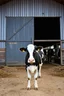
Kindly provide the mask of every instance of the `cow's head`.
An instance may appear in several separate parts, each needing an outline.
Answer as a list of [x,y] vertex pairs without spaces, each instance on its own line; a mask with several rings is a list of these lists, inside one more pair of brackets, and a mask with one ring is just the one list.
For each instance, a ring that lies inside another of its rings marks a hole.
[[28,63],[35,63],[34,53],[36,50],[40,50],[41,48],[42,47],[38,47],[32,44],[30,44],[26,47],[28,48],[24,48],[24,47],[19,49],[23,52],[28,52],[29,54]]
[[28,48],[21,48],[19,49],[23,52],[28,52],[29,54],[28,63],[35,63],[35,59],[34,58],[33,53],[35,50],[35,46],[32,44],[30,44],[26,47]]

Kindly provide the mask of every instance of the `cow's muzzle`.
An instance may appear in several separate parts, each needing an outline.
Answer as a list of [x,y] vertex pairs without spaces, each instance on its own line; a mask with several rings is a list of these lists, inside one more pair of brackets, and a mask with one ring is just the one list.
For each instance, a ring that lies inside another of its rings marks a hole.
[[35,62],[35,59],[28,59],[28,63],[32,63],[31,64]]

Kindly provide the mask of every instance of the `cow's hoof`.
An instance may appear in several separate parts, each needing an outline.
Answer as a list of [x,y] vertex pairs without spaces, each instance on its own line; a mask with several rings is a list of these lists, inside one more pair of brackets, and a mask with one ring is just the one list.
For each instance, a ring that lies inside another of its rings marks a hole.
[[41,76],[38,76],[38,78],[41,78]]
[[35,88],[35,90],[38,90],[38,88]]
[[30,90],[30,88],[27,88],[27,90]]

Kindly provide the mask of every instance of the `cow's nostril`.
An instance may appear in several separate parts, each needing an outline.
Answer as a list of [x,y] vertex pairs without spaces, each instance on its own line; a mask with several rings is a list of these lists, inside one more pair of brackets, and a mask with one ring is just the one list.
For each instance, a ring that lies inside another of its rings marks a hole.
[[34,61],[34,59],[31,60]]
[[34,59],[29,59],[29,61],[34,61]]
[[36,60],[32,59],[28,59],[28,62],[34,62]]

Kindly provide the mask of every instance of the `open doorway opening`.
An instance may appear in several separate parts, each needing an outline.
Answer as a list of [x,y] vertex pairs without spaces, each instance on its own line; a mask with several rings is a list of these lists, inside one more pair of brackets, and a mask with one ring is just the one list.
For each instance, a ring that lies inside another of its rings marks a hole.
[[[34,44],[39,46],[43,46],[43,48],[44,48],[46,52],[47,62],[48,63],[53,62],[51,63],[56,63],[60,64],[60,18],[58,17],[35,17],[34,20]],[[53,52],[52,56],[50,55],[49,57],[49,51],[52,50],[53,50]],[[52,47],[53,45],[53,49]]]
[[34,39],[39,40],[43,40],[41,39],[48,40],[48,39],[51,40],[49,39],[55,40],[56,38],[56,40],[60,39],[60,18],[58,17],[35,17],[34,20]]

